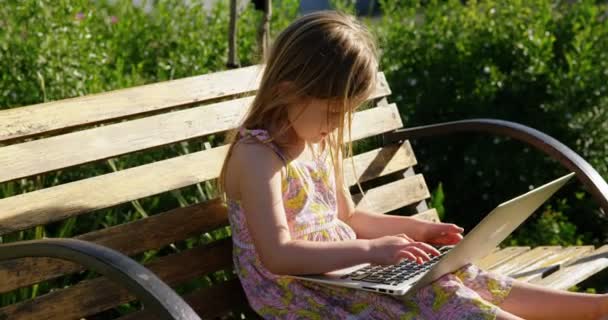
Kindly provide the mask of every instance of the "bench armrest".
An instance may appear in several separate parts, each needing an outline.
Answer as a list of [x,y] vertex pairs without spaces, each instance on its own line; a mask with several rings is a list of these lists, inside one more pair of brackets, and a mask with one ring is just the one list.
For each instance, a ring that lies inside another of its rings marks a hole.
[[578,154],[556,139],[540,131],[518,123],[495,119],[470,119],[408,128],[404,128],[385,134],[385,142],[393,142],[422,137],[443,135],[461,132],[484,132],[507,136],[519,140],[532,146],[557,160],[570,171],[574,171],[579,179],[599,204],[604,214],[608,214],[608,184],[594,168]]
[[152,272],[131,258],[113,249],[87,241],[68,238],[54,238],[50,239],[31,240],[8,243],[0,245],[0,261],[26,257],[47,257],[63,259],[78,263],[97,272],[122,285],[135,294],[139,300],[143,303],[145,308],[149,309],[161,319],[165,320],[200,320],[200,318],[188,304],[170,287],[161,280]]

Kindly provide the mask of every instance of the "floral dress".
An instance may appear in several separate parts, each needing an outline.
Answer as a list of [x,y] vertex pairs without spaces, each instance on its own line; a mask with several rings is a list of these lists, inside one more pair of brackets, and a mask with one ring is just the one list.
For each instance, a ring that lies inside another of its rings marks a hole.
[[[448,273],[411,295],[397,296],[323,284],[276,275],[267,270],[261,262],[247,227],[245,214],[239,201],[228,198],[227,203],[233,243],[233,260],[237,274],[251,307],[264,319],[495,319],[499,304],[508,294],[512,285],[512,278],[484,271],[471,264],[466,265],[452,273]],[[288,162],[276,145],[267,141],[270,135],[264,130],[248,130],[241,127],[240,136],[252,136],[267,144],[285,161],[287,174],[283,177],[282,186],[283,202],[292,239],[316,241],[338,241],[356,239],[356,234],[350,226],[338,219],[334,177],[326,152],[316,161],[293,160]]]

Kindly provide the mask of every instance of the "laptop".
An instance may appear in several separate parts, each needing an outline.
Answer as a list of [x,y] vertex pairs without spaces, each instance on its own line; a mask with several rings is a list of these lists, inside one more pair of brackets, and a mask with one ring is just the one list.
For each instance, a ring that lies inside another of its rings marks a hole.
[[368,264],[362,264],[321,274],[307,275],[287,275],[291,278],[376,292],[393,295],[408,295],[414,292],[445,274],[456,270],[468,263],[474,262],[487,255],[495,248],[551,196],[576,174],[572,173],[566,175],[501,204],[493,210],[462,239],[456,245],[446,246],[434,246],[440,251],[440,255],[435,257],[431,256],[432,260],[419,264],[405,259],[400,264],[385,266]]

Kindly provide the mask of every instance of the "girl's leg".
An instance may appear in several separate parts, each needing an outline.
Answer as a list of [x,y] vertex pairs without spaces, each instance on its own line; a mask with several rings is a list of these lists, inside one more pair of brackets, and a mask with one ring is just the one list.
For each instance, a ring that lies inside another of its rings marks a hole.
[[605,316],[608,316],[608,294],[593,294],[577,293],[553,289],[520,281],[514,279],[512,289],[505,299],[500,305],[500,308],[526,319],[601,319]]
[[496,320],[523,320],[523,318],[517,316],[506,311],[502,309],[499,309],[498,313],[496,315]]

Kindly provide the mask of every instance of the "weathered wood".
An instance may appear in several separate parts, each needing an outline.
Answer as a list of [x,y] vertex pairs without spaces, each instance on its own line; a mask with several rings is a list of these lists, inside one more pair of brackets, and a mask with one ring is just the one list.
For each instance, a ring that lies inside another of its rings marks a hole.
[[529,282],[535,279],[539,279],[544,277],[545,273],[548,273],[566,263],[572,260],[589,253],[594,250],[594,246],[570,246],[557,251],[553,254],[527,266],[525,268],[519,269],[516,273],[512,273],[511,276],[519,280]]
[[[115,172],[11,197],[0,200],[0,235],[38,225],[49,223],[87,212],[101,209],[129,201],[188,186],[197,183],[217,178],[227,151],[227,145],[222,146]],[[402,126],[397,108],[394,104],[391,108],[374,108],[359,112],[354,116],[352,140],[357,140],[373,136]],[[103,190],[103,192],[90,192],[90,190]]]
[[227,68],[237,68],[239,64],[238,65],[237,58],[237,0],[231,0],[230,3],[229,34],[228,32],[228,57]]
[[271,0],[264,0],[263,3],[263,9],[264,13],[262,17],[258,31],[257,39],[258,43],[258,51],[261,57],[265,57],[268,53],[270,45],[270,22],[272,15],[272,7]]
[[540,246],[532,249],[521,254],[514,258],[509,260],[504,263],[497,266],[489,269],[490,271],[506,275],[510,275],[518,272],[518,271],[550,256],[562,248],[559,246]]
[[364,198],[361,194],[352,195],[352,197],[358,209],[367,210],[378,213],[385,213],[408,205],[430,197],[426,184],[422,175],[419,174],[414,176],[397,180],[366,191]]
[[559,270],[542,279],[535,279],[530,282],[535,283],[540,285],[562,290],[566,290],[595,274],[608,267],[608,244],[601,247],[584,256],[569,262],[569,263]]
[[[147,114],[181,106],[185,106],[254,91],[258,88],[263,69],[263,65],[256,65],[236,69],[157,83],[74,98],[10,109],[0,111],[0,141],[5,143],[18,139],[57,132],[64,132],[68,129]],[[390,90],[383,73],[378,73],[379,84],[374,95],[381,96],[390,95]]]
[[[54,291],[36,298],[0,308],[0,319],[20,320],[25,319],[77,319],[109,309],[120,304],[134,300],[135,296],[120,286],[108,280],[104,277],[99,277],[91,280],[86,280],[67,288]],[[193,278],[232,266],[231,241],[227,239],[218,241],[208,246],[198,247],[172,255],[159,258],[145,266],[170,286],[177,285]]]
[[54,131],[111,120],[115,120],[128,117],[209,100],[226,97],[256,90],[263,70],[261,64],[232,70],[213,73],[107,92],[6,110],[0,111],[0,141],[31,136],[43,133],[50,133]]
[[485,270],[488,270],[496,267],[520,255],[525,252],[530,250],[530,247],[506,247],[506,248],[496,251],[474,262],[476,265]]
[[[184,296],[184,300],[204,319],[212,318],[227,314],[231,310],[239,308],[249,308],[245,294],[237,278],[214,286],[193,292]],[[119,318],[116,320],[144,320],[155,319],[154,316],[145,310],[141,310]]]
[[[407,141],[400,145],[396,144],[387,146],[367,152],[359,154],[351,158],[346,159],[344,163],[344,179],[349,186],[355,185],[357,181],[362,182],[366,181],[411,167],[417,163],[409,141]],[[352,162],[356,163],[354,173]],[[355,177],[355,172],[357,176]]]
[[[74,238],[93,242],[117,250],[129,256],[153,249],[157,249],[174,242],[178,241],[228,225],[227,208],[217,199],[204,203],[175,209],[131,222],[87,233]],[[78,272],[85,269],[79,265],[64,260],[49,258],[25,258],[0,262],[0,293],[5,292],[70,273]]]
[[412,215],[412,217],[419,219],[420,219],[433,222],[440,222],[440,220],[437,211],[433,208],[429,209],[429,210]]
[[[37,140],[12,145],[0,148],[0,167],[4,168],[0,173],[0,183],[78,165],[149,149],[225,131],[235,128],[244,115],[253,98],[247,97],[214,104],[127,121]],[[397,110],[397,118],[393,113],[397,108],[393,105],[393,109],[373,111],[375,108],[366,111],[354,117],[377,118],[376,124],[381,125],[377,121],[388,120],[385,124],[400,123]],[[45,154],[45,161],[40,161],[40,154]],[[373,116],[375,112],[382,113],[377,117]]]

